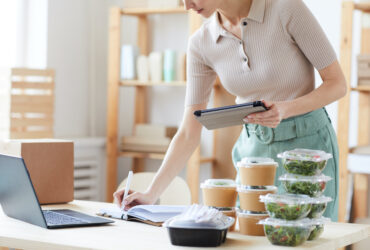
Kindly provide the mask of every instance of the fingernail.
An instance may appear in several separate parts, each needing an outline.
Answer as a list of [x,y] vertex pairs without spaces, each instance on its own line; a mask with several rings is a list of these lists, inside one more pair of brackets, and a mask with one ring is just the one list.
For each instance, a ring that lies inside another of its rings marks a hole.
[[250,121],[247,119],[243,119],[244,122],[247,123]]
[[252,116],[247,116],[247,118],[252,118]]

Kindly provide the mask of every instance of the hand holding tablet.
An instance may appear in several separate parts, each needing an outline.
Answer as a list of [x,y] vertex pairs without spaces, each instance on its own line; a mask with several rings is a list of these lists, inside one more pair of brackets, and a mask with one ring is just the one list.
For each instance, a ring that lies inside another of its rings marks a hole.
[[260,100],[255,102],[251,102],[242,104],[226,106],[222,107],[202,110],[198,110],[194,112],[195,118],[205,127],[210,130],[232,126],[240,125],[244,124],[243,119],[250,114],[254,113],[269,110],[265,106]]

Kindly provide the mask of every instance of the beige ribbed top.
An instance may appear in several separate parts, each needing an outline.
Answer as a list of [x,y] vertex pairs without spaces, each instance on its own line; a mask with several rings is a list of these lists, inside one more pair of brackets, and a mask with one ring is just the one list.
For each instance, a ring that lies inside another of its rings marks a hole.
[[241,40],[225,30],[220,24],[217,12],[189,39],[187,66],[187,85],[185,106],[208,102],[213,85],[217,74],[224,88],[236,97],[236,103],[240,103],[262,99],[271,101],[290,100],[304,95],[312,91],[315,86],[314,67],[320,70],[332,64],[337,58],[333,49],[319,24],[302,0],[253,0],[248,17],[241,20]]

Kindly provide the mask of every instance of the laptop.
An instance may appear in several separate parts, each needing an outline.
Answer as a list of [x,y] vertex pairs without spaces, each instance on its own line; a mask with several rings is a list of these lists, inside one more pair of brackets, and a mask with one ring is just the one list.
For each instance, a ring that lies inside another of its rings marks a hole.
[[10,156],[0,154],[0,203],[5,214],[10,217],[42,227],[50,229],[87,226],[93,226],[113,223],[114,221],[99,217],[92,216],[68,209],[52,210],[42,210],[32,183],[30,176],[23,159],[21,158]]

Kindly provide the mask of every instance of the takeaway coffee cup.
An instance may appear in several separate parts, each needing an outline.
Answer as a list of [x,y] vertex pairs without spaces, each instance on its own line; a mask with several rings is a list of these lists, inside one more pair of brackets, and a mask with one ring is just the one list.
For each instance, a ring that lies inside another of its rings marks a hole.
[[230,179],[209,179],[202,183],[201,186],[203,197],[204,205],[209,206],[221,208],[229,207],[235,207],[237,198],[236,185],[234,181]]
[[241,210],[237,210],[237,214],[239,226],[239,230],[241,234],[255,236],[265,236],[264,232],[263,225],[257,224],[259,221],[267,218],[270,216],[265,212],[254,212]]
[[274,181],[276,172],[276,169],[278,165],[273,159],[269,158],[252,157],[250,158],[244,158],[239,162],[237,163],[237,167],[239,172],[241,184],[247,186],[269,186],[274,185]]
[[264,202],[260,202],[260,200],[259,196],[261,195],[265,195],[269,193],[276,193],[277,191],[277,187],[273,186],[261,186],[257,188],[250,187],[246,186],[238,186],[237,190],[239,195],[240,204],[240,208],[243,210],[258,212],[266,211]]

